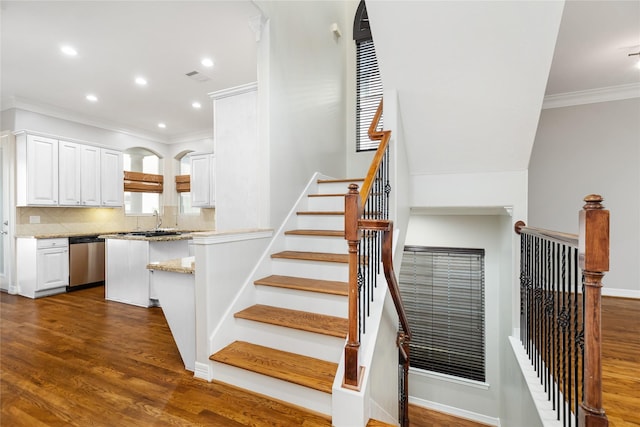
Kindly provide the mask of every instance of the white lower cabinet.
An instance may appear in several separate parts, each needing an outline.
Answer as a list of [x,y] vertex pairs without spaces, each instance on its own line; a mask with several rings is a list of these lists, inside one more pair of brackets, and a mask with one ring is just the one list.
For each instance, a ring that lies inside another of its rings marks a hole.
[[106,240],[106,262],[105,295],[107,300],[120,302],[143,307],[158,306],[157,298],[153,284],[153,274],[146,266],[151,262],[180,258],[188,256],[188,240],[159,241],[155,240],[135,240],[111,238]]
[[17,238],[17,279],[19,294],[31,298],[36,298],[66,292],[66,287],[69,283],[69,253],[68,238],[51,239]]

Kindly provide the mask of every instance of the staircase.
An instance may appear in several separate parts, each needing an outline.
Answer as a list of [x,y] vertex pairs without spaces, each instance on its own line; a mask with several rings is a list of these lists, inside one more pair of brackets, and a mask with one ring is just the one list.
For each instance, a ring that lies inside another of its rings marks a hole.
[[295,213],[295,219],[288,222],[296,226],[282,232],[284,245],[270,254],[270,274],[254,281],[255,292],[254,303],[233,313],[235,340],[210,356],[215,379],[331,416],[332,412],[331,395],[335,382],[339,388],[342,379],[335,380],[336,370],[341,359],[348,328],[347,297],[348,263],[347,244],[344,238],[344,197],[349,183],[355,182],[361,185],[362,179],[352,180],[317,180],[318,194],[309,194],[300,206],[307,206]]

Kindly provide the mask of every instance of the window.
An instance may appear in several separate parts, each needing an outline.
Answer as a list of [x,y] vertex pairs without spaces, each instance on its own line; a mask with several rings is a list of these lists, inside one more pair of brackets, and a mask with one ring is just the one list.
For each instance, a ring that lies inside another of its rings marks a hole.
[[412,367],[483,382],[485,381],[484,249],[476,249],[407,246],[404,250],[399,282],[401,293],[413,334],[410,346],[410,363]]
[[[179,210],[180,214],[200,214],[200,208],[191,206],[191,192],[186,190],[186,185],[183,191],[178,188],[178,196]],[[191,170],[191,160],[190,153],[187,153],[178,159],[180,164],[179,171],[180,176],[186,177],[187,175],[190,178]],[[190,189],[190,180],[189,178],[189,191]]]
[[[383,94],[383,88],[376,57],[375,49],[365,4],[362,0],[355,15],[353,35],[356,45],[356,151],[368,151],[377,149],[379,142],[370,140],[368,136],[368,129],[372,121]],[[382,126],[383,119],[381,117],[380,126]]]
[[[126,214],[153,214],[154,210],[160,211],[160,196],[163,190],[162,181],[162,177],[160,169],[160,158],[149,150],[137,147],[125,150],[123,157],[123,162],[125,174],[125,184],[124,201]],[[132,174],[127,173],[140,173],[134,175],[136,180],[132,181],[130,178]]]

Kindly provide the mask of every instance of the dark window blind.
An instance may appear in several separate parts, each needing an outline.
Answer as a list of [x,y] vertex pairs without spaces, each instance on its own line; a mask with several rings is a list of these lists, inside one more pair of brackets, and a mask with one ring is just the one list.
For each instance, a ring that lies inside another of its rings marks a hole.
[[[373,119],[383,94],[383,88],[376,57],[373,39],[357,41],[357,84],[356,127],[357,131],[356,140],[356,151],[365,151],[376,150],[380,141],[371,141],[368,135],[368,129]],[[379,129],[383,126],[381,117]]]
[[412,367],[484,382],[485,376],[484,253],[484,249],[469,249],[407,246],[404,251],[399,280],[401,293],[413,334],[410,346],[410,363]]

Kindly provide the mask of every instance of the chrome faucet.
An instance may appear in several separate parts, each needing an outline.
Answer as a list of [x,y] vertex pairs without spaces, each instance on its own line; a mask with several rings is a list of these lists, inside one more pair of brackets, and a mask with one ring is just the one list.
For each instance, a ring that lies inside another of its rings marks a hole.
[[162,220],[158,213],[157,209],[154,209],[153,214],[156,218],[156,224],[155,229],[156,231],[160,229],[160,227],[162,224]]

